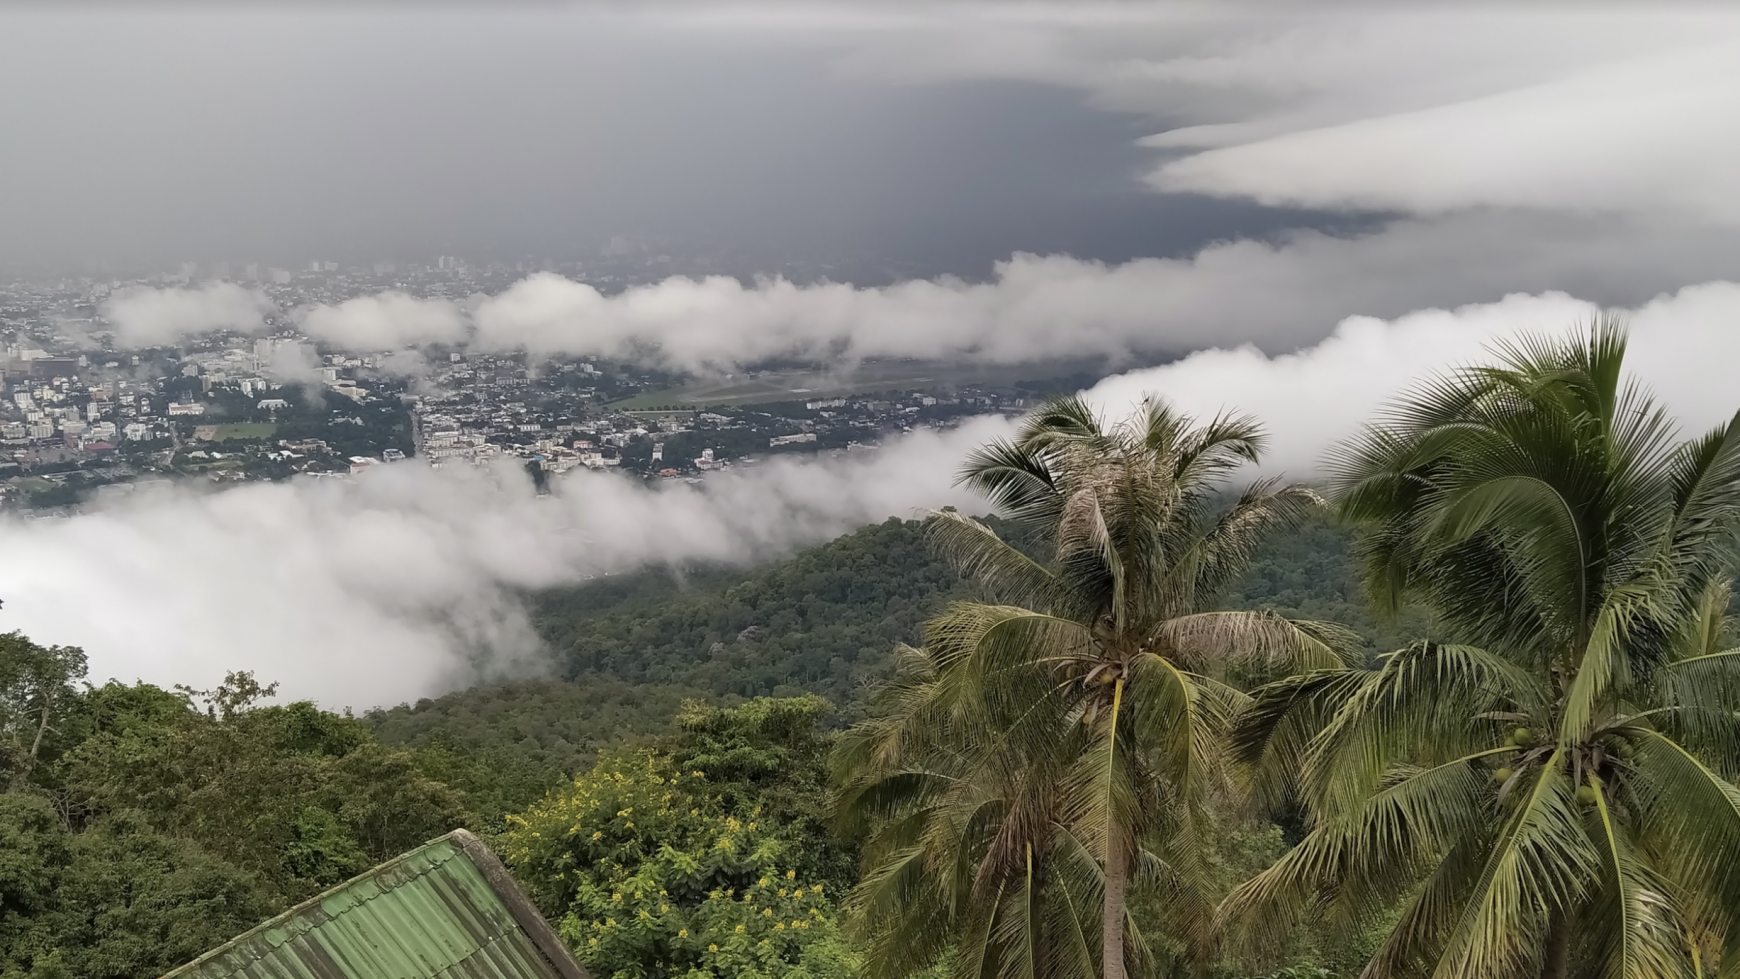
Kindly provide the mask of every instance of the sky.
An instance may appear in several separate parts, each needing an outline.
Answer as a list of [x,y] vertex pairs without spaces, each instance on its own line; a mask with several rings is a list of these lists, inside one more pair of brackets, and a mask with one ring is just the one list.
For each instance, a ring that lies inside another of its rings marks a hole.
[[[1326,451],[1390,396],[1521,331],[1563,331],[1610,306],[1632,316],[1635,367],[1692,431],[1728,416],[1740,329],[1740,12],[1721,5],[1496,5],[845,3],[330,7],[8,7],[0,13],[0,87],[29,97],[0,100],[0,265],[538,254],[590,254],[616,233],[764,255],[768,274],[756,280],[674,278],[612,295],[550,273],[530,276],[498,294],[435,303],[392,293],[288,311],[233,283],[119,292],[104,307],[122,342],[144,345],[215,327],[253,329],[282,312],[331,345],[362,350],[438,339],[480,349],[635,356],[702,372],[770,356],[927,357],[1005,362],[1087,355],[1165,365],[1108,377],[1089,394],[1114,414],[1152,392],[1205,415],[1228,407],[1255,412],[1275,433],[1269,468],[1310,479]],[[744,471],[702,493],[661,493],[585,478],[538,502],[516,474],[461,477],[404,466],[346,487],[250,486],[215,495],[179,490],[128,497],[71,520],[1,526],[0,587],[9,621],[46,641],[84,643],[99,674],[209,685],[240,663],[326,704],[391,703],[539,661],[514,591],[672,560],[761,560],[871,520],[961,501],[949,484],[960,455],[1000,429],[988,420],[961,432],[893,441],[876,459]],[[867,255],[864,278],[795,283],[777,277],[782,255]]]

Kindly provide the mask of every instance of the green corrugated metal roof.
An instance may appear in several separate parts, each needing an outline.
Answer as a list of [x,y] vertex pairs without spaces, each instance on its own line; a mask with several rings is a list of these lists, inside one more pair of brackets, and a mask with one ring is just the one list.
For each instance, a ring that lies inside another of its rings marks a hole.
[[167,975],[164,979],[589,979],[485,845],[462,829],[417,848],[296,907]]

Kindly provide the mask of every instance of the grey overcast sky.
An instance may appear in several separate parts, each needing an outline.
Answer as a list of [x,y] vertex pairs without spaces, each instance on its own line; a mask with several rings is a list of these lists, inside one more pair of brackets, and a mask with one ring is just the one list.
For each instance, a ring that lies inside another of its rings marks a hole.
[[0,11],[1,154],[0,256],[12,263],[172,262],[182,260],[413,257],[448,251],[472,254],[588,254],[617,232],[786,254],[817,249],[891,256],[915,265],[981,273],[1017,249],[1113,259],[1185,252],[1217,238],[1269,230],[1327,216],[1189,194],[1157,194],[1141,182],[1156,153],[1135,143],[1155,128],[1157,112],[1096,109],[1079,91],[1038,78],[960,77],[909,83],[842,69],[858,30],[828,21],[757,27],[760,12],[668,7],[707,17],[640,17],[593,6],[422,7],[113,7]]
[[213,261],[589,255],[616,233],[727,250],[774,267],[790,256],[864,256],[901,276],[986,275],[1018,251],[1117,262],[1143,257],[1192,258],[1217,244],[1249,238],[1297,253],[1291,233],[1307,228],[1369,243],[1333,271],[1354,274],[1373,256],[1431,278],[1430,287],[1360,311],[1396,314],[1415,301],[1485,300],[1512,289],[1574,288],[1599,301],[1631,302],[1684,282],[1734,273],[1740,226],[1740,10],[1720,5],[1502,4],[866,3],[486,4],[71,4],[0,7],[0,265],[41,268]]

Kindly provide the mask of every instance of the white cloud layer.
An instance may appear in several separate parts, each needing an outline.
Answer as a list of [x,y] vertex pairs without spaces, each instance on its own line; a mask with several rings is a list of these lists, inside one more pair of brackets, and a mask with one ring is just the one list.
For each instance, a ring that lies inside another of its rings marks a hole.
[[375,295],[352,298],[336,305],[316,304],[300,308],[292,315],[299,328],[309,336],[341,349],[362,352],[397,349],[409,344],[457,342],[465,337],[467,325],[461,309],[449,300],[416,298],[399,291],[388,291]]
[[285,695],[362,708],[412,698],[528,665],[538,647],[513,589],[546,587],[662,562],[749,562],[836,535],[861,524],[958,499],[949,482],[962,454],[999,425],[988,419],[943,436],[925,432],[870,458],[854,456],[809,465],[781,462],[711,478],[703,490],[677,483],[650,490],[626,478],[580,472],[558,482],[558,494],[537,499],[522,471],[431,470],[417,461],[380,467],[355,480],[250,484],[217,493],[182,486],[131,493],[69,519],[0,521],[0,586],[6,628],[20,628],[40,642],[82,645],[90,655],[92,678],[211,685],[228,670],[247,669],[282,683]]
[[[1494,206],[1618,213],[1740,225],[1740,174],[1730,163],[1739,147],[1740,12],[1727,5],[1463,4],[1376,5],[1351,3],[1279,8],[1272,5],[975,4],[808,20],[799,34],[846,47],[838,65],[846,73],[889,80],[1016,79],[1077,88],[1100,108],[1146,116],[1164,128],[1143,142],[1170,155],[1150,177],[1157,187],[1317,207],[1395,209],[1422,214]],[[693,14],[714,27],[732,15]]]
[[265,319],[277,309],[262,293],[228,282],[212,281],[196,288],[164,288],[136,287],[115,291],[100,305],[99,312],[114,328],[117,347],[136,348],[173,343],[188,335],[217,330],[257,332],[265,328]]
[[[73,519],[0,522],[0,587],[7,623],[45,642],[82,644],[91,655],[94,676],[209,685],[233,668],[284,681],[287,694],[360,707],[412,698],[475,679],[479,671],[511,670],[537,661],[537,643],[512,593],[668,561],[759,561],[866,522],[950,503],[975,508],[950,482],[966,450],[1009,429],[1007,421],[987,417],[949,434],[922,432],[898,440],[876,454],[734,471],[697,490],[680,484],[652,490],[620,477],[577,474],[553,498],[534,499],[522,474],[433,471],[413,462],[383,467],[351,483],[252,484],[216,494],[181,488],[131,495]],[[1422,310],[1392,320],[1350,317],[1322,342],[1295,353],[1269,357],[1251,346],[1201,351],[1170,365],[1109,378],[1088,395],[1114,416],[1153,391],[1204,417],[1228,407],[1257,414],[1275,436],[1267,468],[1309,478],[1330,445],[1354,432],[1383,402],[1430,373],[1482,358],[1487,343],[1526,331],[1564,331],[1596,314],[1596,305],[1558,293],[1455,308]],[[1689,431],[1717,423],[1740,406],[1730,375],[1740,352],[1740,285],[1719,281],[1657,298],[1632,311],[1632,371],[1655,389]]]
[[1597,67],[1573,75],[1493,95],[1299,131],[1209,150],[1161,166],[1150,179],[1159,189],[1251,198],[1266,204],[1342,209],[1359,208],[1435,213],[1477,206],[1672,214],[1687,221],[1740,226],[1740,170],[1728,164],[1740,153],[1740,129],[1727,121],[1740,118],[1740,39],[1729,39],[1698,48]]
[[[1227,408],[1250,413],[1263,420],[1273,439],[1265,469],[1307,478],[1315,476],[1328,448],[1357,431],[1391,398],[1424,378],[1458,365],[1486,361],[1493,342],[1525,333],[1562,333],[1593,321],[1601,307],[1562,293],[1509,296],[1499,302],[1413,312],[1391,320],[1352,316],[1320,343],[1295,353],[1271,357],[1250,346],[1199,351],[1175,363],[1107,378],[1089,396],[1112,415],[1156,391],[1193,413],[1206,417]],[[1634,378],[1653,389],[1688,432],[1726,422],[1740,407],[1740,393],[1732,382],[1732,366],[1740,354],[1740,284],[1717,281],[1661,296],[1627,313],[1631,339],[1627,365]]]
[[[793,355],[825,360],[903,357],[1014,363],[1052,358],[1167,353],[1250,342],[1279,353],[1322,338],[1349,314],[1393,316],[1414,308],[1499,298],[1511,292],[1561,288],[1607,303],[1635,303],[1689,281],[1740,277],[1740,233],[1713,227],[1690,230],[1632,220],[1476,210],[1433,220],[1398,221],[1370,234],[1348,237],[1299,230],[1274,243],[1244,240],[1221,243],[1183,259],[1147,258],[1111,265],[1059,256],[1016,255],[997,265],[989,281],[918,280],[877,287],[764,280],[747,287],[731,278],[671,278],[611,295],[550,273],[534,274],[495,296],[472,297],[465,316],[455,304],[391,293],[298,310],[293,316],[325,343],[360,353],[418,343],[460,341],[479,350],[610,356],[698,371]],[[192,329],[242,321],[234,289],[164,290],[154,302],[144,292],[105,312],[126,335],[168,338],[176,314]]]

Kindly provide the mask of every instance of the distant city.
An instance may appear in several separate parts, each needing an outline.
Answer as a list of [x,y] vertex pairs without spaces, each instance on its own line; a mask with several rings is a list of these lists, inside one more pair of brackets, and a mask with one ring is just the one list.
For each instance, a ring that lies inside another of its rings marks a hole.
[[99,310],[116,290],[232,281],[260,290],[281,310],[387,291],[456,299],[504,288],[532,271],[554,271],[609,290],[657,281],[673,273],[673,260],[618,239],[597,262],[482,264],[444,255],[425,263],[381,262],[360,266],[315,259],[296,269],[252,263],[183,264],[175,270],[130,279],[66,278],[17,280],[0,285],[0,334],[5,396],[0,413],[0,507],[37,515],[54,515],[155,480],[198,478],[216,483],[354,477],[377,465],[413,460],[435,467],[520,461],[542,488],[551,478],[578,468],[615,471],[635,478],[699,480],[728,468],[755,465],[779,455],[869,451],[890,435],[918,428],[951,426],[974,414],[1018,411],[1065,372],[1057,366],[991,372],[881,363],[834,375],[810,365],[778,365],[701,379],[598,358],[543,359],[438,346],[362,354],[328,349],[280,317],[268,319],[269,335],[218,330],[144,349],[116,349],[114,329]]

